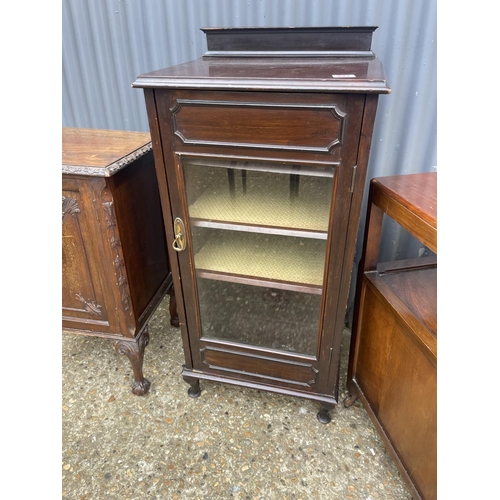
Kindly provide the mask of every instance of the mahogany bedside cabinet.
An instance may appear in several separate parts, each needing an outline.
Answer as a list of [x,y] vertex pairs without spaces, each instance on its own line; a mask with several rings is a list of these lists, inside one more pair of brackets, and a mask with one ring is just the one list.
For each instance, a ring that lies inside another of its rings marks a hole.
[[200,380],[221,382],[311,399],[320,405],[318,419],[324,423],[330,421],[329,411],[337,405],[339,355],[370,146],[379,95],[390,93],[381,63],[370,48],[374,27],[250,28],[205,29],[208,50],[201,59],[139,76],[132,86],[144,90],[181,327],[185,359],[182,375],[189,385],[188,394],[196,398],[200,393]]
[[[343,402],[347,408],[359,397],[408,485],[415,499],[435,500],[437,496],[437,372],[437,214],[436,173],[422,173],[372,179],[370,187],[363,253],[360,262],[352,333],[347,385],[351,395]],[[433,256],[378,264],[382,224],[386,215],[394,220],[432,252]]]
[[[144,350],[149,341],[148,320],[167,292],[172,293],[172,281],[167,254],[163,221],[150,137],[149,133],[73,128],[62,128],[62,325],[63,331],[109,338],[118,354],[125,354],[131,362],[135,379],[132,390],[135,395],[144,395],[149,389],[150,383],[142,374]],[[175,298],[171,295],[171,323],[176,324]]]

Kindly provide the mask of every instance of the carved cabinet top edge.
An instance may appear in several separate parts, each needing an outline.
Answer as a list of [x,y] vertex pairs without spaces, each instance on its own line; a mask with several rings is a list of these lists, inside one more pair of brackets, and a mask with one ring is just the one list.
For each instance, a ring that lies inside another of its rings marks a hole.
[[150,133],[91,129],[63,128],[62,141],[62,173],[66,174],[102,177],[110,177],[148,152],[152,149]]

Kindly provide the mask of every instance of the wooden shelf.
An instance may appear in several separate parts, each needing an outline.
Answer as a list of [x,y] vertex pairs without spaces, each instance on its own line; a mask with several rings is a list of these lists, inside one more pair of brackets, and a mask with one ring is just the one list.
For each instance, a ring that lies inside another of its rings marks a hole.
[[231,191],[227,176],[216,176],[215,182],[209,185],[189,207],[190,224],[193,226],[272,234],[278,234],[326,240],[327,235],[332,193],[332,180],[324,177],[312,177],[301,172],[298,182],[298,194],[291,194],[289,168],[286,175],[252,170],[252,165],[246,175],[245,185],[237,174],[234,189]]
[[296,291],[306,293],[321,294],[322,290],[326,250],[326,241],[273,235],[259,235],[241,232],[224,231],[215,233],[195,255],[195,264],[198,277],[224,281]]
[[196,157],[191,157],[185,160],[187,166],[207,168],[242,170],[253,172],[265,172],[273,174],[282,174],[286,175],[293,174],[310,177],[333,178],[336,167],[339,163],[333,163],[329,164],[313,162],[276,162],[266,158],[265,161],[255,160],[240,160],[212,159]]
[[412,313],[416,320],[423,324],[436,338],[437,334],[437,268],[433,268],[391,273],[380,276],[382,280],[389,288],[408,309]]
[[382,274],[371,272],[365,273],[365,278],[373,290],[399,320],[409,328],[424,350],[428,351],[431,356],[437,357],[437,268],[425,268]]

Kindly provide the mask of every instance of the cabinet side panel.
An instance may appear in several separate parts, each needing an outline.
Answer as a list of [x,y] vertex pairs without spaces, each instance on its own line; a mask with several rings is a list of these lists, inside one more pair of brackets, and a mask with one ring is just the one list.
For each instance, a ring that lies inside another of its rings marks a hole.
[[363,283],[364,300],[362,306],[362,316],[358,323],[358,330],[356,334],[358,341],[358,347],[355,371],[355,378],[375,414],[377,417],[384,388],[385,374],[389,360],[390,348],[396,326],[396,322],[387,309],[378,299],[370,288]]
[[431,500],[436,498],[437,482],[437,384],[435,367],[410,337],[411,333],[398,328],[395,332],[390,354],[390,363],[386,366],[385,389],[381,403],[378,418],[401,459],[412,481],[425,499]]
[[106,293],[101,278],[103,271],[95,236],[98,224],[91,200],[91,195],[87,181],[83,178],[63,178],[62,201],[62,311],[63,327],[80,328],[93,331],[108,331],[110,327],[106,297]]
[[120,232],[120,238],[125,264],[131,297],[136,317],[136,321],[140,322],[144,313],[151,310],[150,304],[153,299],[158,302],[164,294],[156,295],[166,280],[169,272],[165,233],[153,157],[153,153],[149,152],[124,169],[118,172],[112,179],[116,215]]
[[397,321],[392,311],[380,300],[370,287],[366,287],[357,337],[358,348],[355,371],[356,381],[366,400],[389,440],[411,481],[424,499],[435,499],[437,478],[436,421],[436,368],[414,339],[411,330],[404,328],[401,322]]

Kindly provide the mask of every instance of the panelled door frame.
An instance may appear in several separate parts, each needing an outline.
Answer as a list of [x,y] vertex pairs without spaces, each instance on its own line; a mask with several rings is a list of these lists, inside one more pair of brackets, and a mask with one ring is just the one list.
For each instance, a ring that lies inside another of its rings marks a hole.
[[[180,144],[179,138],[175,136],[175,124],[169,115],[179,95],[190,98],[190,91],[176,91],[176,100],[170,90],[155,90],[154,95],[159,136],[163,146],[163,161],[170,200],[171,226],[177,216],[184,221],[187,238],[186,250],[176,254],[181,279],[176,288],[176,294],[181,291],[187,330],[184,345],[189,344],[192,355],[192,370],[206,372],[208,367],[202,363],[200,350],[207,346],[220,347],[230,345],[229,341],[201,338],[194,258],[192,254],[191,234],[181,158],[188,155],[200,157],[209,156],[227,159],[238,159],[242,158],[273,162],[280,160],[308,164],[322,164],[326,166],[335,166],[331,211],[325,268],[329,270],[323,286],[322,303],[316,357],[231,342],[231,350],[261,357],[264,353],[280,360],[287,360],[311,364],[315,369],[330,368],[336,337],[340,337],[342,329],[337,317],[339,292],[341,287],[345,246],[347,236],[354,175],[364,108],[365,95],[342,94],[347,109],[340,110],[345,114],[345,127],[339,147],[324,153],[312,155],[306,151],[270,151],[253,147],[221,145],[214,154],[214,148],[204,145]],[[324,394],[337,397],[338,385],[328,387],[332,374],[326,369],[321,369],[317,380],[311,389],[298,391],[314,394]],[[170,249],[173,242],[172,229],[168,227],[167,236]],[[338,94],[331,94],[333,102]],[[269,99],[273,100],[273,93],[269,93]],[[217,91],[212,94],[217,100]],[[296,100],[297,94],[290,94]]]

